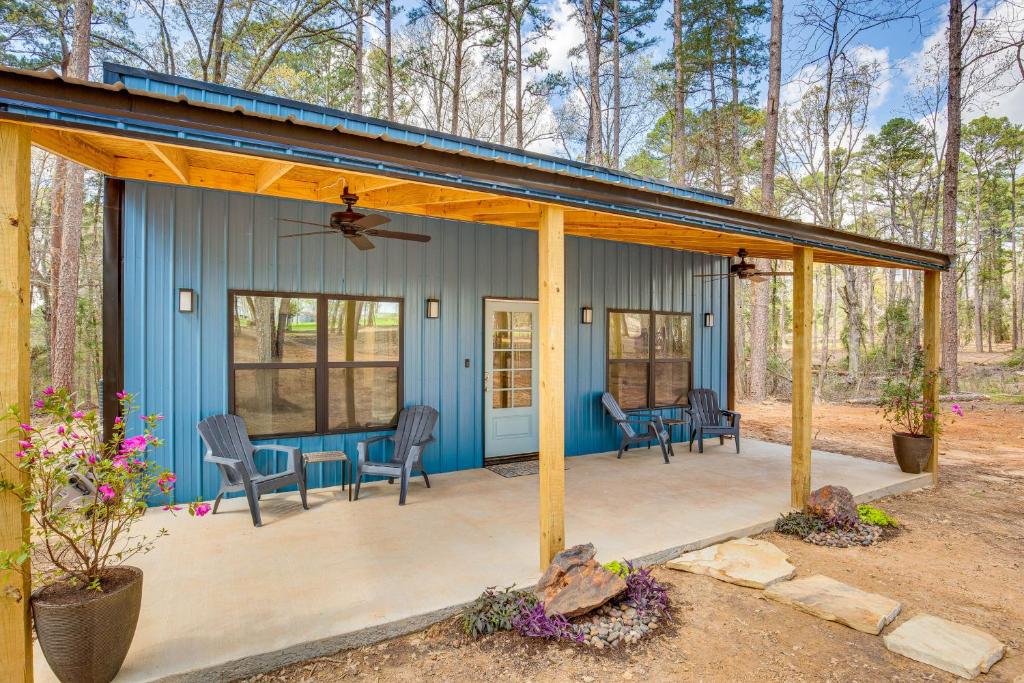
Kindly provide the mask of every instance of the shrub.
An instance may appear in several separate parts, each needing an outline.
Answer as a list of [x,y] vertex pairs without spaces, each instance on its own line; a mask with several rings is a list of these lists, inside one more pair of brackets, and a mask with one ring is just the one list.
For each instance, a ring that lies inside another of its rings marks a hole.
[[803,512],[792,512],[780,516],[775,523],[775,531],[785,534],[798,536],[805,539],[810,534],[825,530],[827,526],[825,520],[820,517]]
[[515,619],[524,608],[533,608],[537,603],[537,599],[532,593],[516,589],[512,586],[502,590],[492,587],[486,588],[463,615],[463,628],[466,634],[474,638],[504,630],[511,630]]
[[869,505],[858,505],[857,509],[859,518],[862,523],[883,527],[891,527],[896,528],[900,526],[898,520],[882,510]]
[[624,578],[628,575],[629,571],[627,564],[619,561],[613,560],[602,565],[602,567],[612,573]]
[[544,605],[536,601],[531,605],[524,600],[519,603],[519,610],[513,621],[513,627],[521,636],[567,640],[578,643],[582,643],[584,639],[584,633],[561,615],[548,616],[545,612]]
[[650,568],[635,568],[632,563],[626,562],[627,574],[625,578],[627,586],[627,598],[634,606],[641,615],[654,614],[661,618],[671,619],[668,609],[669,605],[669,599],[667,589],[652,576]]

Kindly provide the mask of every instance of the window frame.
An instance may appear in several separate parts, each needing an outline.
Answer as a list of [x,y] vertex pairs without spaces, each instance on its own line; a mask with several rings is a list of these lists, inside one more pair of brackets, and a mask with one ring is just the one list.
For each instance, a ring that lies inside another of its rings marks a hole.
[[[693,389],[693,349],[694,345],[693,314],[688,312],[643,309],[607,308],[605,319],[605,390],[609,391],[610,370],[612,364],[627,364],[644,365],[648,366],[647,379],[647,395],[645,405],[634,408],[623,408],[625,412],[644,410],[653,410],[676,409],[688,406],[688,397],[681,403],[658,405],[655,402],[656,389],[655,382],[656,375],[655,371],[657,364],[687,363],[688,388]],[[661,315],[679,316],[688,320],[690,348],[688,359],[657,359],[655,355],[655,336],[652,332],[649,336],[648,355],[647,359],[614,359],[610,358],[611,336],[611,316],[617,313],[648,315],[649,330],[656,330],[656,316]]]
[[[235,377],[237,369],[293,369],[312,368],[314,372],[314,431],[307,431],[251,434],[252,439],[260,439],[330,435],[392,430],[397,428],[398,415],[404,405],[405,323],[403,298],[395,297],[323,293],[314,293],[267,290],[229,289],[227,298],[228,346],[227,368],[228,408],[230,413],[236,414]],[[257,363],[234,361],[234,318],[237,297],[252,296],[316,300],[317,332],[316,360],[312,362],[279,362]],[[337,301],[351,301],[390,302],[398,304],[399,336],[398,361],[329,361],[328,330],[326,324],[320,324],[327,320],[328,302]],[[364,367],[396,367],[398,374],[397,397],[395,419],[390,424],[371,425],[342,429],[329,429],[329,376],[331,368],[359,368]]]

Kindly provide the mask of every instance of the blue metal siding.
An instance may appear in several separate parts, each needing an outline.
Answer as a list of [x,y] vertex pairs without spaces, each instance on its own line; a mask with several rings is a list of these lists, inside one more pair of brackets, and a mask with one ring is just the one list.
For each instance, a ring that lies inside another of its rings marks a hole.
[[[240,288],[400,297],[404,298],[405,404],[427,403],[439,409],[438,441],[424,456],[429,472],[480,467],[482,459],[483,297],[537,298],[536,234],[529,231],[392,213],[394,229],[432,235],[427,245],[376,239],[377,249],[362,253],[334,236],[279,240],[276,235],[295,231],[295,224],[280,222],[280,217],[325,222],[334,205],[127,181],[125,200],[125,381],[127,390],[139,393],[142,410],[167,414],[161,435],[168,443],[157,452],[162,464],[177,471],[179,500],[210,497],[217,491],[217,470],[201,463],[202,447],[194,426],[200,419],[227,410],[227,289]],[[715,387],[725,400],[728,284],[723,280],[692,279],[692,273],[725,272],[728,259],[665,249],[570,237],[566,242],[566,447],[570,456],[615,449],[616,433],[597,405],[605,380],[606,308],[652,308],[694,314],[694,385]],[[368,435],[350,434],[279,439],[307,450],[338,449],[355,453],[355,443]],[[183,286],[196,290],[198,309],[193,315],[176,312],[176,291]],[[338,484],[339,470],[330,465],[311,469],[312,486]],[[441,319],[424,318],[424,300],[430,296],[441,299]],[[580,324],[580,307],[589,305],[595,310],[593,325]],[[715,312],[716,327],[703,328],[703,313]]]

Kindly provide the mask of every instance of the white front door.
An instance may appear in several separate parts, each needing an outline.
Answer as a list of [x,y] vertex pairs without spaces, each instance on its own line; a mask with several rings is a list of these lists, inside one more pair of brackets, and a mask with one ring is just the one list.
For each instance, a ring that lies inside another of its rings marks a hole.
[[485,303],[485,370],[484,374],[485,458],[537,452],[539,440],[537,389],[538,340],[536,331],[538,304],[534,302],[487,299]]

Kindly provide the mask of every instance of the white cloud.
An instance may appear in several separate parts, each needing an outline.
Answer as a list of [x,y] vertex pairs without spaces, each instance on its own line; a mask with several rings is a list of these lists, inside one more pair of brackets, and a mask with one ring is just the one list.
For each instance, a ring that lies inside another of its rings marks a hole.
[[554,0],[551,4],[550,9],[553,25],[552,31],[546,38],[538,42],[538,48],[545,48],[549,51],[550,57],[548,67],[550,71],[566,71],[574,60],[570,57],[569,52],[576,46],[583,42],[583,31],[576,18],[574,9],[568,0]]
[[[855,66],[866,66],[874,64],[882,77],[876,82],[868,109],[873,112],[882,107],[892,89],[891,66],[888,48],[880,48],[865,44],[851,47],[847,56]],[[782,106],[792,106],[798,104],[808,90],[823,81],[825,73],[825,65],[820,61],[802,67],[782,86],[780,95]]]

